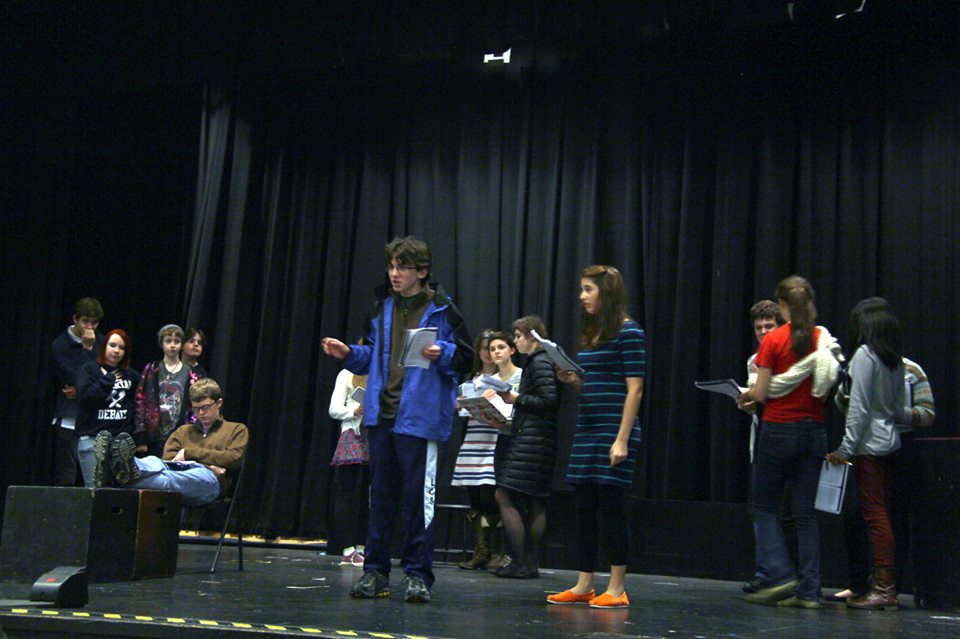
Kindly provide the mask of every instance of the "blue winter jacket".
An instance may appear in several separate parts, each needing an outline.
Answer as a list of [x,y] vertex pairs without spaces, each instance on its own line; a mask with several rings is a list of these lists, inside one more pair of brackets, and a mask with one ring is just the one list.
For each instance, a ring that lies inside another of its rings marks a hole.
[[[398,411],[393,428],[393,432],[443,442],[448,439],[451,432],[459,381],[468,371],[472,362],[473,351],[465,324],[457,308],[441,287],[434,285],[434,297],[429,303],[418,326],[438,328],[437,345],[441,347],[441,355],[428,369],[409,367],[405,370]],[[376,427],[379,421],[380,397],[387,375],[391,351],[391,328],[394,306],[394,295],[378,290],[382,297],[371,316],[366,345],[351,345],[351,351],[343,363],[343,367],[358,375],[369,375],[364,398],[364,426]]]

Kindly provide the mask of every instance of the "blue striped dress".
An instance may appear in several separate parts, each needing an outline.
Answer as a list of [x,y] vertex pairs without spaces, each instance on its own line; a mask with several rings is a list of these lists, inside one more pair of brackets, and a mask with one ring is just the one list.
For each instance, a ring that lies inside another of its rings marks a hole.
[[627,488],[631,486],[641,438],[639,417],[635,422],[629,437],[627,459],[615,467],[610,465],[609,453],[620,427],[627,390],[625,378],[630,377],[644,377],[646,340],[644,332],[636,322],[628,320],[622,326],[616,338],[595,348],[578,352],[577,360],[584,370],[584,382],[579,405],[578,421],[568,467],[566,480],[570,484],[603,484]]

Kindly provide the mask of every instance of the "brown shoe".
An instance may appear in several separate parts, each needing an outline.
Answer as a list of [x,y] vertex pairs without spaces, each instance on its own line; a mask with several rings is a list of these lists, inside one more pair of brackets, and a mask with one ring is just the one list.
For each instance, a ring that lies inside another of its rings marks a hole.
[[481,569],[487,567],[490,559],[490,552],[487,541],[489,530],[486,520],[479,511],[471,510],[466,516],[473,528],[475,534],[476,542],[472,558],[468,561],[459,562],[458,567],[462,569],[471,570]]
[[872,610],[898,610],[899,604],[895,588],[894,579],[895,569],[891,567],[876,567],[873,576],[873,585],[868,593],[848,599],[845,605],[849,608]]

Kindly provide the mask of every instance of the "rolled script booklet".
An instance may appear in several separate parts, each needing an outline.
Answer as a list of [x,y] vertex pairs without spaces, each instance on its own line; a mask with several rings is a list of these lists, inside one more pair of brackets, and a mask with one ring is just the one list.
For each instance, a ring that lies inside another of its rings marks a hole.
[[739,386],[733,379],[724,379],[722,380],[700,381],[695,381],[695,386],[700,389],[710,392],[718,393],[736,399],[739,395],[748,390],[748,388]]
[[580,366],[557,344],[540,336],[534,329],[531,332],[532,337],[539,342],[557,367],[562,370],[575,372],[582,376],[584,372],[583,368]]
[[425,328],[409,329],[406,331],[403,349],[401,353],[400,365],[404,367],[411,367],[430,368],[431,361],[422,355],[423,348],[434,345],[438,334],[438,327],[423,327]]

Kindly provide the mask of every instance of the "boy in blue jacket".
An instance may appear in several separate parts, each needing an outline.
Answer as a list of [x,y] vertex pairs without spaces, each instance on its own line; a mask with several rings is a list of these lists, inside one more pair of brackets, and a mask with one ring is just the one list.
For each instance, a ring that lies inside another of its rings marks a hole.
[[[414,237],[397,238],[387,244],[385,251],[390,288],[379,287],[364,345],[348,345],[334,338],[322,339],[324,353],[343,361],[343,367],[358,375],[369,375],[364,400],[364,425],[368,428],[371,480],[370,513],[363,575],[349,592],[355,598],[389,597],[390,545],[393,529],[402,504],[405,522],[402,564],[406,602],[428,602],[435,577],[432,570],[434,505],[439,444],[445,442],[451,434],[458,384],[471,365],[473,352],[466,326],[458,310],[440,286],[428,284],[431,262],[428,244]],[[437,327],[436,344],[424,347],[421,353],[429,362],[428,368],[400,366],[400,358],[407,329]]]

